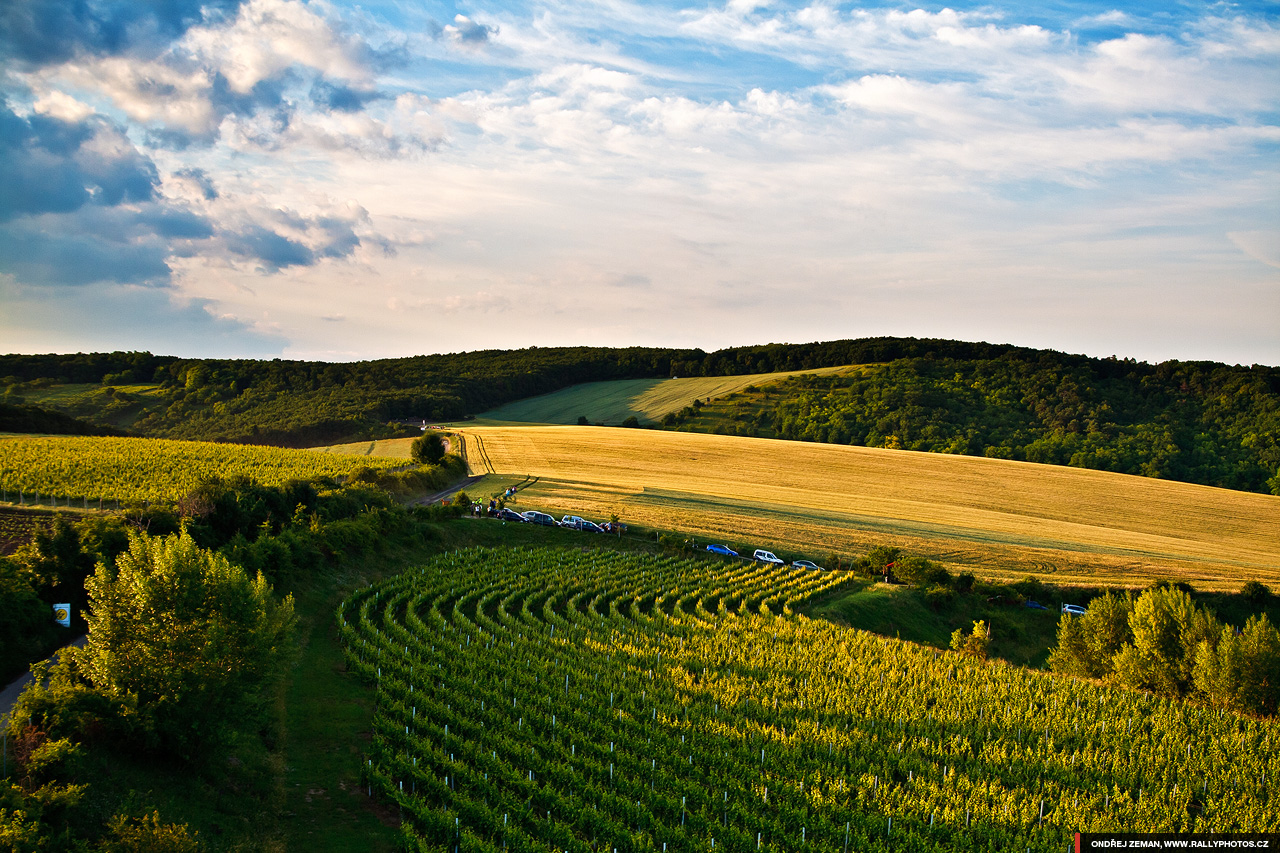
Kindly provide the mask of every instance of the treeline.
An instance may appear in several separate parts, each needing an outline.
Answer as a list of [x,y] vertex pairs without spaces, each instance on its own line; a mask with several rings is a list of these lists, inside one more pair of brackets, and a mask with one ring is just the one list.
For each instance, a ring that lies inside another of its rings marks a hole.
[[6,388],[4,399],[10,402],[41,398],[42,389],[59,384],[100,384],[101,393],[83,401],[73,414],[149,436],[301,446],[337,441],[415,434],[394,421],[459,419],[506,403],[584,382],[671,375],[673,359],[700,351],[585,348],[532,349],[516,351],[488,351],[350,363],[172,358],[133,353],[26,356],[0,356],[0,381]]
[[0,356],[0,382],[5,402],[43,401],[46,388],[69,383],[99,386],[67,411],[86,420],[152,436],[296,446],[415,434],[397,421],[457,419],[575,384],[616,379],[736,375],[851,365],[878,365],[844,376],[799,378],[724,406],[715,405],[668,416],[668,426],[791,439],[990,456],[1114,471],[1251,491],[1280,493],[1280,368],[1172,361],[1153,365],[1128,359],[1104,359],[1003,345],[914,338],[872,338],[807,344],[773,344],[720,350],[586,347],[496,350],[350,363],[173,358],[143,353]]
[[53,411],[35,406],[17,405],[0,402],[0,433],[48,434],[53,435],[120,435],[121,431],[107,426],[92,424],[57,411]]
[[[343,484],[298,482],[268,488],[247,480],[205,482],[176,507],[138,508],[123,516],[59,520],[11,558],[0,558],[0,664],[9,672],[87,630],[84,648],[63,650],[56,664],[43,663],[6,723],[6,765],[0,783],[0,848],[7,850],[196,851],[200,841],[183,825],[163,822],[145,796],[100,782],[133,768],[158,764],[207,780],[210,785],[256,800],[270,799],[280,759],[271,753],[282,738],[276,711],[280,680],[296,649],[291,589],[302,588],[342,560],[362,558],[395,543],[421,545],[435,528],[420,522],[461,514],[463,507],[405,508],[391,492],[446,484],[463,472],[459,458],[448,455],[437,467],[386,475],[369,470]],[[75,615],[72,628],[50,628],[50,601],[72,603]]]
[[[1237,712],[1273,716],[1280,705],[1280,634],[1264,614],[1252,616],[1241,630],[1220,623],[1212,611],[1198,607],[1186,591],[1168,583],[1145,591],[1140,595],[1108,593],[1092,601],[1083,617],[1064,615],[1059,628],[1057,647],[1051,652],[1050,665],[1057,672],[1109,682],[1172,697],[1190,697]],[[1245,594],[1265,603],[1271,592],[1259,582],[1246,585]]]
[[669,427],[854,445],[994,457],[1111,471],[1280,495],[1280,370],[1268,367],[1232,367],[1219,364],[1170,362],[1154,365],[1019,351],[992,358],[911,358],[838,376],[802,376],[728,400],[690,408],[666,418]]
[[774,344],[726,349],[709,353],[699,349],[566,347],[493,350],[347,363],[264,360],[189,359],[132,352],[0,356],[0,379],[5,403],[43,399],[43,389],[63,384],[100,385],[99,393],[72,402],[53,400],[48,405],[70,406],[70,415],[148,436],[300,446],[410,434],[394,420],[456,420],[510,402],[586,382],[641,378],[736,375],[888,361],[910,357],[974,358],[1036,352],[1011,346],[911,338],[875,338],[806,344]]

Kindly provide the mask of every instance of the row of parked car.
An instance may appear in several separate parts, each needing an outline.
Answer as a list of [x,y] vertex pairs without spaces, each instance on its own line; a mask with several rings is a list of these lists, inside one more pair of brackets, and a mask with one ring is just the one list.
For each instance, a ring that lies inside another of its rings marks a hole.
[[509,508],[505,507],[495,512],[495,517],[505,520],[554,527],[565,527],[585,532],[598,533],[612,533],[617,532],[613,524],[607,523],[601,525],[574,515],[566,515],[559,521],[549,514],[534,510],[519,513]]
[[[767,564],[781,566],[787,563],[771,552],[763,549],[756,549],[752,556],[753,561],[760,562]],[[711,544],[706,546],[706,551],[724,556],[741,558],[740,554],[727,546],[718,544]],[[794,560],[790,565],[797,568],[824,571],[827,569],[807,560]]]

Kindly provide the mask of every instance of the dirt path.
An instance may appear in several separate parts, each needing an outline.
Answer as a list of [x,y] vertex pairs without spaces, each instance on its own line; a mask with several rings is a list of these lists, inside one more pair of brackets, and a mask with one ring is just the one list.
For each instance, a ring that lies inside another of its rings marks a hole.
[[[21,693],[27,685],[34,681],[33,675],[29,672],[16,679],[0,691],[0,722],[5,721]],[[83,647],[87,640],[85,635],[71,642],[69,646]],[[56,659],[57,653],[53,655]]]
[[472,475],[452,485],[446,489],[430,495],[417,498],[410,502],[410,506],[433,505],[451,497],[459,491],[463,490],[472,485],[481,479],[481,475]]

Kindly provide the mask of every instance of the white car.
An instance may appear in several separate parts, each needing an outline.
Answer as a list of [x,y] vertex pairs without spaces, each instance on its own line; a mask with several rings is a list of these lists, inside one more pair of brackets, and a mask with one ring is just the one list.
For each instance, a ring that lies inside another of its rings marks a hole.
[[558,524],[563,527],[567,527],[578,528],[584,521],[584,519],[575,515],[564,515]]
[[779,566],[784,565],[784,561],[772,553],[766,550],[756,549],[753,555],[753,560]]
[[1086,615],[1086,609],[1080,606],[1071,604],[1062,604],[1061,613],[1076,616],[1082,616]]

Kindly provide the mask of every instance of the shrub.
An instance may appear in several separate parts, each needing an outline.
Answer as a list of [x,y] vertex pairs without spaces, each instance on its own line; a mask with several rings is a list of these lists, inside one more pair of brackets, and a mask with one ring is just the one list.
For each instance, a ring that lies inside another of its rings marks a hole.
[[259,703],[265,690],[282,669],[294,620],[292,598],[277,602],[262,575],[254,580],[222,555],[200,548],[185,534],[158,538],[131,536],[130,549],[119,557],[114,571],[103,565],[85,584],[90,596],[87,645],[73,654],[80,672],[104,695],[134,701],[149,743],[190,760],[242,727],[254,724],[261,716]]
[[950,647],[954,650],[985,661],[988,657],[989,629],[984,621],[974,621],[972,631],[966,635],[961,629],[957,629],[952,633]]
[[420,464],[436,465],[445,457],[445,446],[442,436],[437,431],[428,431],[411,443],[411,457]]
[[928,588],[925,592],[925,601],[935,611],[943,609],[953,601],[954,593],[950,587],[942,585],[935,585]]
[[1271,590],[1264,584],[1255,580],[1245,582],[1241,589],[1241,594],[1250,605],[1256,608],[1261,608],[1266,606],[1270,599],[1271,595]]

